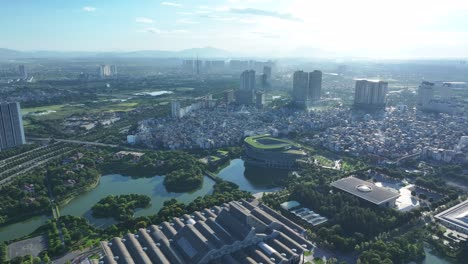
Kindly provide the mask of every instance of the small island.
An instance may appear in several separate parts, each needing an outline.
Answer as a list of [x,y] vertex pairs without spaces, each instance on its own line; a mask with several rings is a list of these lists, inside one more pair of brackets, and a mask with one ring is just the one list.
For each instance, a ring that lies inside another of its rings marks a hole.
[[92,208],[92,215],[97,218],[101,218],[112,217],[117,220],[124,221],[132,218],[135,209],[140,208],[144,208],[148,206],[151,202],[151,198],[145,195],[133,194],[126,195],[110,195],[102,199],[96,204]]

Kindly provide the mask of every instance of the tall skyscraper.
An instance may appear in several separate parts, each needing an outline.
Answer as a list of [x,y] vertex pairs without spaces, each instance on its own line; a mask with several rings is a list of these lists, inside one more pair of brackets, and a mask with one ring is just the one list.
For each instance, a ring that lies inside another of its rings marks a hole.
[[20,104],[16,102],[14,103],[4,103],[0,104],[0,151],[9,148],[24,144],[26,143],[25,138],[23,125],[21,113]]
[[19,75],[22,77],[20,78],[26,79],[28,76],[27,68],[23,65],[19,65],[18,69],[19,73]]
[[243,90],[255,90],[255,86],[256,82],[255,77],[255,71],[253,70],[245,70],[241,75],[240,89]]
[[180,102],[177,100],[172,100],[171,103],[171,116],[174,118],[180,118],[181,116],[181,111]]
[[435,84],[430,82],[425,81],[424,80],[418,88],[418,94],[417,103],[419,106],[423,106],[423,107],[429,104],[430,101],[434,99],[434,88]]
[[237,103],[241,104],[250,105],[254,103],[256,80],[255,75],[255,71],[253,70],[246,70],[241,74],[240,81],[240,89],[236,91],[236,99]]
[[308,73],[307,73],[303,71],[295,71],[293,77],[293,101],[296,106],[303,107],[307,107],[308,103],[308,84],[309,78]]
[[272,68],[268,66],[264,66],[263,68],[262,83],[262,89],[266,90],[267,89],[270,87],[271,78],[272,72]]
[[317,70],[314,71],[309,73],[308,88],[308,93],[309,91],[308,97],[309,101],[313,103],[319,101],[321,97],[322,77],[322,72]]
[[258,109],[262,109],[264,107],[265,103],[265,93],[263,92],[257,92],[256,95],[256,106]]
[[296,105],[300,107],[308,107],[312,103],[320,100],[321,93],[322,77],[322,72],[316,70],[309,73],[302,71],[296,71],[293,76],[293,100]]
[[381,81],[358,80],[355,87],[355,97],[354,104],[356,107],[369,108],[376,108],[385,107],[386,103],[386,97],[388,90],[388,83]]

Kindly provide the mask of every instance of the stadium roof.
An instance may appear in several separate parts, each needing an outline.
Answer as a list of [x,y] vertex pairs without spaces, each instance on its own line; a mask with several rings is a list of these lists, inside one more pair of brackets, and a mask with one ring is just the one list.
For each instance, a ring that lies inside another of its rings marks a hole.
[[354,177],[348,177],[336,181],[331,184],[334,187],[368,201],[377,205],[380,205],[393,199],[399,198],[400,194],[381,187],[379,187],[370,182],[364,181]]
[[441,221],[446,222],[459,228],[468,231],[468,200],[465,201],[454,206],[436,215],[435,218]]

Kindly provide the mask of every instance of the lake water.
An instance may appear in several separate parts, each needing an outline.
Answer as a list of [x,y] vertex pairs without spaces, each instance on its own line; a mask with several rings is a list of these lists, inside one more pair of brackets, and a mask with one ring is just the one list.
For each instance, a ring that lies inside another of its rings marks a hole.
[[287,172],[285,171],[261,168],[245,166],[243,159],[235,159],[230,161],[230,164],[218,173],[218,177],[223,179],[237,184],[241,190],[244,190],[253,193],[253,194],[261,192],[271,192],[281,190],[278,186],[278,181],[283,178],[287,177]]
[[431,252],[430,245],[426,243],[424,243],[424,249],[426,256],[426,257],[423,262],[423,264],[450,264],[452,263],[440,257],[435,255]]
[[[157,176],[150,178],[134,178],[117,174],[107,175],[101,177],[99,185],[92,190],[74,199],[68,204],[61,208],[60,215],[70,215],[84,217],[91,223],[98,227],[105,227],[117,222],[112,218],[94,218],[91,214],[91,207],[101,199],[111,194],[116,195],[136,193],[146,195],[151,197],[151,205],[147,208],[138,210],[135,214],[136,216],[155,215],[162,207],[164,202],[173,198],[181,202],[188,203],[192,201],[197,197],[206,195],[211,193],[213,189],[214,181],[205,176],[202,188],[190,193],[172,193],[167,191],[163,184],[164,176]],[[0,242],[18,238],[29,234],[45,223],[49,219],[45,215],[32,218],[24,221],[0,228]]]
[[[157,176],[150,178],[134,178],[117,174],[109,174],[101,177],[99,185],[92,190],[77,197],[60,209],[60,214],[77,216],[86,218],[89,222],[98,227],[105,227],[117,222],[112,218],[94,218],[91,214],[91,207],[101,199],[109,195],[118,195],[135,193],[146,195],[151,197],[151,204],[148,208],[140,209],[135,212],[135,216],[144,216],[156,214],[166,201],[174,198],[181,202],[188,203],[194,200],[196,197],[211,194],[213,190],[214,181],[205,176],[202,188],[190,193],[174,193],[168,192],[163,184],[164,176]],[[283,171],[265,169],[245,166],[243,159],[234,159],[223,169],[217,175],[225,180],[233,182],[239,185],[240,189],[254,193],[279,191],[278,180],[287,176],[287,172]],[[0,242],[18,238],[29,234],[45,223],[50,217],[45,215],[36,217],[14,224],[0,228]]]
[[160,96],[166,94],[173,94],[173,92],[171,91],[154,91],[152,92],[143,92],[135,93],[135,95],[141,95],[139,96],[143,95],[144,97],[144,95],[155,96]]

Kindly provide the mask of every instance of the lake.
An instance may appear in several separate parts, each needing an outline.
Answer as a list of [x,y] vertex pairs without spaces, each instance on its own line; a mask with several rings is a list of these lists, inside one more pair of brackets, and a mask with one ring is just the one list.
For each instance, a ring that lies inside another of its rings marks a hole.
[[[117,174],[106,175],[101,177],[99,185],[91,191],[85,193],[74,199],[68,204],[60,208],[60,214],[77,216],[86,218],[89,222],[98,227],[106,227],[117,222],[112,218],[94,218],[91,214],[91,207],[101,199],[109,195],[116,195],[136,193],[146,195],[151,197],[151,205],[147,208],[138,210],[134,215],[138,216],[155,215],[162,207],[164,202],[173,198],[181,202],[188,203],[192,201],[197,197],[206,195],[211,193],[213,189],[214,181],[205,176],[203,184],[201,188],[193,192],[187,193],[172,193],[167,191],[163,184],[164,176],[157,176],[150,178],[134,178]],[[50,218],[44,215],[36,217],[17,223],[0,228],[0,242],[18,238],[29,234],[45,223]]]
[[166,94],[173,94],[173,92],[171,91],[155,91],[151,92],[142,92],[136,93],[133,95],[146,96],[144,95],[155,96],[160,96]]
[[277,191],[281,189],[278,185],[277,181],[287,176],[288,172],[286,171],[279,170],[245,166],[243,159],[235,159],[230,161],[230,164],[224,168],[218,173],[218,177],[222,178],[224,180],[232,182],[237,184],[241,190],[250,192],[254,194],[262,192],[270,192]]
[[[157,176],[149,178],[134,178],[117,174],[111,174],[102,176],[99,184],[96,188],[77,197],[66,205],[60,208],[60,215],[71,215],[86,218],[89,222],[98,227],[104,228],[117,222],[112,218],[94,218],[91,214],[91,207],[101,199],[109,195],[118,195],[135,193],[146,195],[151,197],[151,205],[147,208],[139,209],[135,212],[135,216],[146,216],[156,214],[162,207],[164,202],[173,198],[177,199],[180,202],[189,203],[199,196],[204,196],[213,192],[214,181],[205,176],[202,187],[195,191],[188,193],[176,193],[168,192],[163,184],[164,176]],[[245,166],[243,159],[235,159],[230,161],[230,164],[221,170],[217,175],[222,179],[236,183],[243,190],[248,191],[254,194],[262,192],[271,192],[280,190],[277,184],[278,180],[287,176],[287,172],[283,171]],[[0,228],[0,242],[18,238],[29,234],[45,223],[51,217],[43,215],[32,218],[21,222],[6,226]]]

